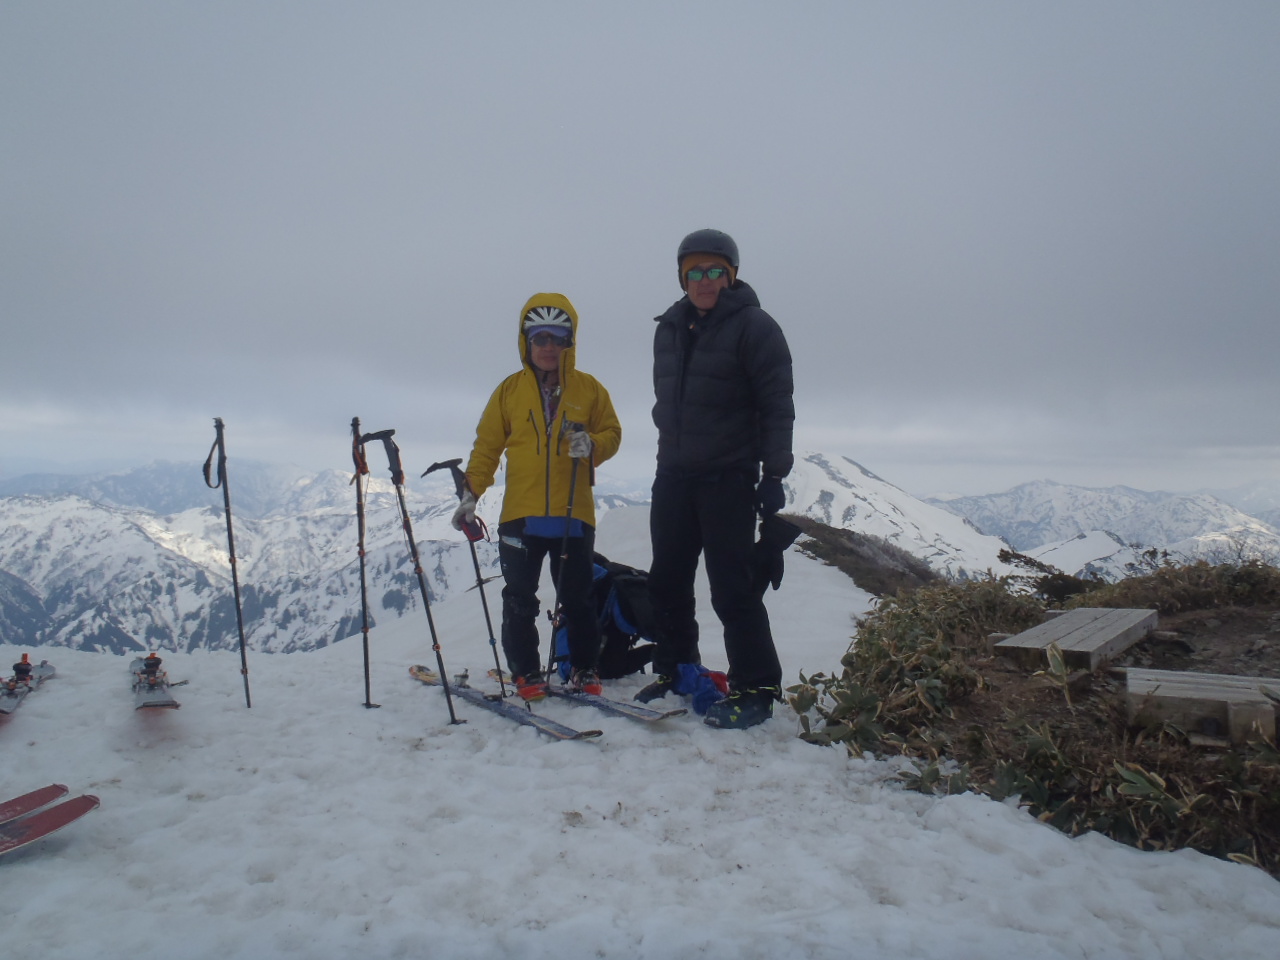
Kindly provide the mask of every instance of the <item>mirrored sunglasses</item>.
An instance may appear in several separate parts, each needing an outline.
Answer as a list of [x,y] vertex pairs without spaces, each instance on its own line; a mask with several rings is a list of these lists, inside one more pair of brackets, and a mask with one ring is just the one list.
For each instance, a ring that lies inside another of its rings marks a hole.
[[705,278],[712,280],[717,280],[729,273],[728,269],[723,267],[713,267],[705,270],[699,269],[691,269],[687,271],[686,276],[689,282],[698,282]]

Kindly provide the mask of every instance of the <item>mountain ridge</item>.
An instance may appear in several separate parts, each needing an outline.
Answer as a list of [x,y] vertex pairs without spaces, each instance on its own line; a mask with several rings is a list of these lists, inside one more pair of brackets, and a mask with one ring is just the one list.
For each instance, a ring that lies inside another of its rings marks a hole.
[[1155,547],[1184,559],[1280,558],[1280,530],[1208,493],[1181,494],[1143,491],[1124,486],[1089,488],[1042,480],[1016,486],[1002,493],[928,501],[973,522],[979,529],[1006,539],[1014,549],[1036,556],[1101,531],[1121,545],[1138,552]]
[[[42,475],[31,481],[40,491],[0,496],[0,641],[133,653],[150,648],[175,650],[222,649],[238,643],[221,491],[205,487],[198,464],[158,463],[130,472],[64,483]],[[1033,548],[1040,558],[1071,573],[1086,571],[1116,579],[1139,558],[1134,541],[1116,532],[1101,534],[1118,517],[1136,517],[1142,504],[1152,521],[1138,534],[1177,533],[1181,539],[1152,546],[1198,549],[1229,544],[1234,531],[1258,532],[1235,511],[1203,493],[1179,498],[1118,487],[1092,493],[1045,481],[991,497],[932,502],[920,500],[848,457],[809,452],[801,455],[785,483],[785,511],[890,542],[946,577],[970,578],[1014,572],[998,555],[1008,544],[985,527],[1002,503],[1012,535],[1035,528],[1069,535]],[[355,506],[350,472],[331,470],[308,474],[277,464],[237,465],[232,478],[232,507],[247,638],[251,648],[286,653],[323,646],[356,632],[360,618]],[[370,477],[367,485],[365,542],[371,614],[376,618],[403,617],[421,602],[404,538],[397,492],[388,479]],[[469,549],[449,523],[457,498],[450,482],[439,474],[407,483],[404,492],[433,602],[475,584]],[[597,490],[597,513],[648,508],[625,480]],[[477,543],[483,576],[498,574],[496,546]],[[495,517],[503,493],[501,481],[480,500],[480,516]],[[976,519],[958,511],[967,501],[986,506]]]

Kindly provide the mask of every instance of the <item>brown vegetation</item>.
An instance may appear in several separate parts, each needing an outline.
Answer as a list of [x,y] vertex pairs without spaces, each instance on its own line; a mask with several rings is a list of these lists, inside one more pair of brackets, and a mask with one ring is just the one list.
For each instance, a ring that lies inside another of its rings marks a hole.
[[[1122,678],[1111,668],[1071,677],[1060,663],[1033,674],[988,650],[988,633],[1015,633],[1040,621],[1047,604],[1028,578],[928,585],[887,598],[858,625],[857,639],[835,674],[803,677],[789,692],[808,741],[845,745],[852,753],[900,754],[916,761],[908,785],[928,792],[978,791],[999,799],[1017,795],[1035,816],[1073,835],[1092,829],[1145,850],[1186,848],[1257,865],[1280,877],[1280,756],[1274,743],[1257,740],[1243,746],[1208,749],[1191,745],[1190,733],[1168,724],[1144,730],[1128,727]],[[1066,601],[1068,605],[1161,609],[1160,633],[1131,648],[1115,665],[1280,677],[1280,570],[1258,562],[1166,566],[1110,587],[1089,583],[1089,592]]]

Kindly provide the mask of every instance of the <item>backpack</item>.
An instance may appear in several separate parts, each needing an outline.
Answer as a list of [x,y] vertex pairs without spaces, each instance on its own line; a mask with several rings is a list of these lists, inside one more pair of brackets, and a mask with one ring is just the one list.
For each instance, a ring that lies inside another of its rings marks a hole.
[[[651,662],[654,649],[653,638],[653,615],[647,588],[647,572],[624,564],[612,562],[598,552],[593,555],[593,576],[592,595],[600,628],[602,645],[598,662],[598,671],[601,679],[613,679],[640,672]],[[567,627],[557,629],[555,640],[558,669],[563,679],[569,675]]]

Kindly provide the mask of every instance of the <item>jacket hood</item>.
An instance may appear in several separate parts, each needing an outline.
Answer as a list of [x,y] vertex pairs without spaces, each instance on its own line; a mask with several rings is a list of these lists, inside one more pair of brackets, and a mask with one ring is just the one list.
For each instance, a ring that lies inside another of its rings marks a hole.
[[558,293],[539,293],[532,295],[520,310],[517,328],[518,348],[522,367],[534,371],[529,353],[527,340],[523,332],[524,317],[535,307],[546,306],[558,308],[565,311],[570,316],[573,344],[562,352],[560,362],[560,373],[562,382],[567,371],[574,369],[579,319],[574,307],[567,297]]

